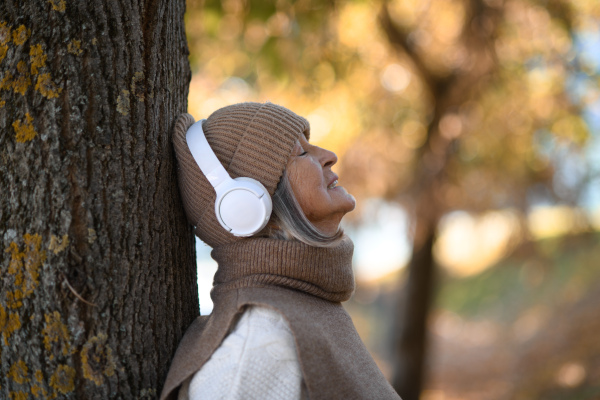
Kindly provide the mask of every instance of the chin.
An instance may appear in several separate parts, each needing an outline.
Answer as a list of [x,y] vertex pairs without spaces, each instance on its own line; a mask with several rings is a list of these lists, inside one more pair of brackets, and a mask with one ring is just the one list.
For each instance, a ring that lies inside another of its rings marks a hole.
[[356,206],[356,202],[354,197],[351,195],[347,195],[350,197],[349,206],[346,212],[350,212],[354,210]]
[[354,197],[355,196],[353,196],[349,194],[348,195],[351,199],[351,209],[348,211],[350,212],[354,210],[356,206],[356,201]]
[[336,187],[335,191],[336,190],[340,191],[343,196],[344,209],[345,213],[346,213],[350,212],[354,210],[356,206],[356,201],[354,197],[345,190],[345,188],[341,187]]

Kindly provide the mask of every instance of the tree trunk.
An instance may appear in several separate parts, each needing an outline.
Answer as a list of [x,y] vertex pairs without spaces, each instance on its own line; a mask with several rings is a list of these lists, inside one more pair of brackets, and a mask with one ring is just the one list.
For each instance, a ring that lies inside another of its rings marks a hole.
[[160,392],[170,361],[184,330],[199,313],[195,272],[194,238],[179,199],[170,131],[178,114],[185,111],[190,75],[183,21],[185,1],[154,0],[142,2],[133,1],[3,0],[0,4],[0,222],[1,257],[0,332],[1,349],[0,398],[123,399],[156,398]]
[[397,307],[399,315],[396,321],[394,344],[394,375],[392,381],[393,387],[401,396],[403,400],[418,400],[423,386],[427,345],[428,341],[427,322],[431,306],[435,281],[435,262],[433,256],[433,247],[435,240],[436,224],[430,224],[422,220],[417,220],[417,224],[422,225],[421,229],[424,237],[413,245],[413,255],[409,264],[408,278],[403,289],[400,293]]

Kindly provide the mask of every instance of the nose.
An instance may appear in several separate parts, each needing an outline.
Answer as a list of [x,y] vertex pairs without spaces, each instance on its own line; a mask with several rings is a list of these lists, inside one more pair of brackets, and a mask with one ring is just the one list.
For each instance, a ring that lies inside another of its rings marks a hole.
[[324,149],[320,148],[322,152],[321,159],[321,163],[324,169],[326,167],[331,167],[336,164],[338,160],[337,156],[334,152]]

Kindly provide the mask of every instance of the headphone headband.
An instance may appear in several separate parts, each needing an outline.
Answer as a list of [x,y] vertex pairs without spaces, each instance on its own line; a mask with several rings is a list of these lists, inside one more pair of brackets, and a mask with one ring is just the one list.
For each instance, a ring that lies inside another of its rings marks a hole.
[[221,183],[231,180],[231,178],[212,150],[204,134],[202,126],[206,119],[202,119],[191,126],[186,133],[186,140],[191,153],[194,159],[203,173],[206,177],[215,190]]

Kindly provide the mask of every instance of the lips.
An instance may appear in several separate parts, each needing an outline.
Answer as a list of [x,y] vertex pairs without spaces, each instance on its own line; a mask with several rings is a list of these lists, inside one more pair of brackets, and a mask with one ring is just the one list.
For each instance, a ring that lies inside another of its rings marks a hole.
[[327,187],[327,189],[334,189],[336,186],[338,182],[338,176],[336,175],[334,175],[332,179],[329,183]]

